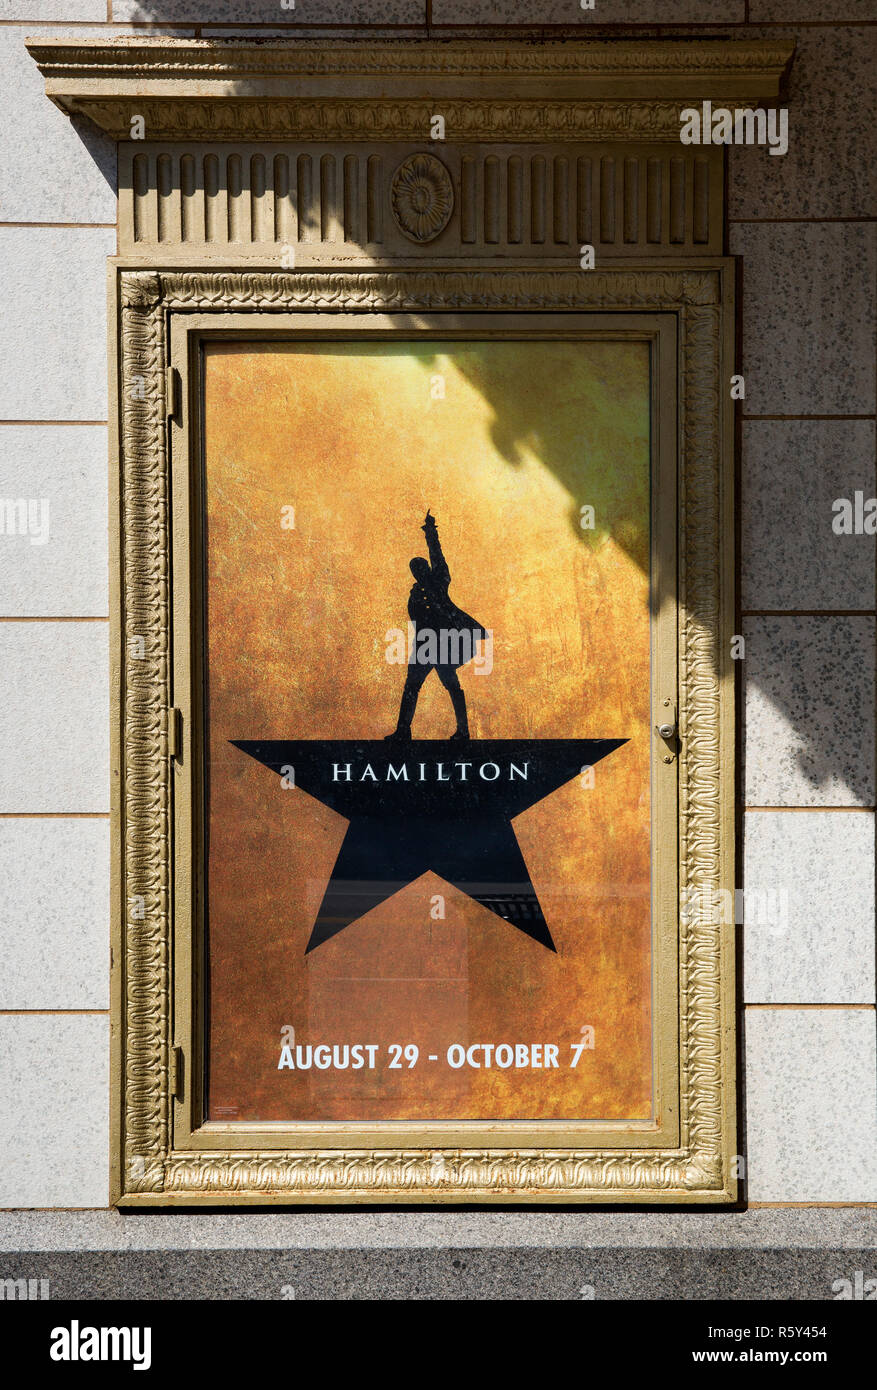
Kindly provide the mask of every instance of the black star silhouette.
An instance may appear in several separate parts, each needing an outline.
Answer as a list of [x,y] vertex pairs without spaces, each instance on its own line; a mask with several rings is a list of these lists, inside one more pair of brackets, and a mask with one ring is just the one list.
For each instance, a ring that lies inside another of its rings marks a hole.
[[325,741],[233,741],[235,746],[350,820],[306,949],[311,951],[396,892],[430,870],[551,950],[555,948],[510,820],[624,744],[628,740],[509,740]]

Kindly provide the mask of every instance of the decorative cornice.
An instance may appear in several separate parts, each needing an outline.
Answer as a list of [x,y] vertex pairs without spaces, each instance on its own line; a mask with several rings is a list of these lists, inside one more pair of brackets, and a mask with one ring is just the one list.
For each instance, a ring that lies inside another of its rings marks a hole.
[[445,120],[448,140],[469,142],[502,141],[516,142],[623,139],[677,141],[683,97],[673,101],[542,101],[486,102],[475,98],[396,101],[360,98],[354,103],[331,99],[274,103],[226,97],[212,100],[140,97],[109,101],[79,98],[56,102],[70,114],[85,115],[115,140],[129,139],[132,119],[141,115],[149,140],[184,140],[407,141],[426,142],[437,104]]
[[431,115],[444,116],[447,140],[532,140],[613,137],[675,138],[680,106],[708,97],[721,103],[750,105],[777,101],[795,49],[791,42],[679,41],[417,42],[233,41],[126,38],[122,40],[29,40],[27,45],[46,80],[46,93],[65,113],[85,115],[115,139],[130,139],[132,117],[143,116],[149,139],[255,139],[285,137],[304,139],[429,139]]
[[711,74],[729,77],[779,76],[790,61],[794,46],[787,41],[607,41],[601,40],[529,42],[461,41],[290,41],[127,38],[119,40],[27,40],[27,46],[46,76],[111,76],[133,68],[139,75],[220,76],[226,79],[266,73],[283,76],[332,75],[431,76],[563,75],[584,81],[599,75],[615,78],[647,74],[649,79]]

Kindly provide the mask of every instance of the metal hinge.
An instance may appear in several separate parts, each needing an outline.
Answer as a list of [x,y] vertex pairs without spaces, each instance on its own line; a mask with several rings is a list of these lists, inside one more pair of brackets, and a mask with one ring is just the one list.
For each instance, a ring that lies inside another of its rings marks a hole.
[[181,380],[179,371],[173,366],[168,365],[166,369],[166,411],[168,418],[174,421],[178,419],[181,397]]
[[169,1092],[171,1097],[179,1101],[183,1101],[184,1093],[184,1056],[181,1046],[175,1046],[170,1049],[169,1062]]
[[182,718],[181,711],[177,708],[173,707],[167,710],[167,720],[166,724],[168,757],[172,759],[178,758],[182,751]]

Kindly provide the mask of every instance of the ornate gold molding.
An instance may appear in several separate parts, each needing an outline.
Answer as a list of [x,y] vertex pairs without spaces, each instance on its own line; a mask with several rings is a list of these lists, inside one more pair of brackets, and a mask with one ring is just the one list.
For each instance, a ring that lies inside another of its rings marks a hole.
[[117,1129],[116,1199],[126,1205],[236,1201],[609,1201],[719,1202],[733,1199],[734,1106],[732,1032],[733,930],[695,913],[680,920],[679,1005],[680,1142],[672,1148],[413,1148],[405,1151],[355,1148],[255,1151],[174,1148],[169,1052],[173,1039],[171,975],[171,805],[166,720],[170,694],[169,525],[164,391],[170,325],[176,313],[292,314],[317,310],[426,314],[450,310],[654,311],[676,315],[679,329],[680,460],[679,603],[680,712],[680,887],[727,888],[733,790],[726,779],[733,730],[722,624],[728,601],[729,443],[723,379],[728,370],[730,262],[670,269],[619,268],[590,274],[540,269],[319,272],[164,271],[120,268],[119,386],[121,401],[119,626],[124,637],[118,707],[121,756],[117,848],[121,859],[120,916],[114,955],[121,1003],[114,1035]]
[[129,140],[132,120],[141,115],[151,141],[225,140],[366,141],[426,141],[437,105],[446,122],[447,139],[456,142],[565,142],[589,139],[677,141],[684,99],[616,102],[583,100],[557,101],[485,101],[473,96],[469,99],[397,100],[361,98],[355,104],[331,99],[294,101],[278,104],[244,98],[209,101],[142,96],[110,100],[77,96],[55,101],[70,115],[85,115],[114,140]]

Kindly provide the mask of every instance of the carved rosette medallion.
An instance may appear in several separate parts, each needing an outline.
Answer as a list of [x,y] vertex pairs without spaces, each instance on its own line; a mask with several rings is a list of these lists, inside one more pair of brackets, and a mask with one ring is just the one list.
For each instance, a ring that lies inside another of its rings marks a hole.
[[424,244],[434,240],[446,227],[453,212],[454,196],[451,178],[444,164],[432,154],[416,154],[405,159],[396,170],[391,183],[390,198],[394,219],[402,233],[417,243]]

